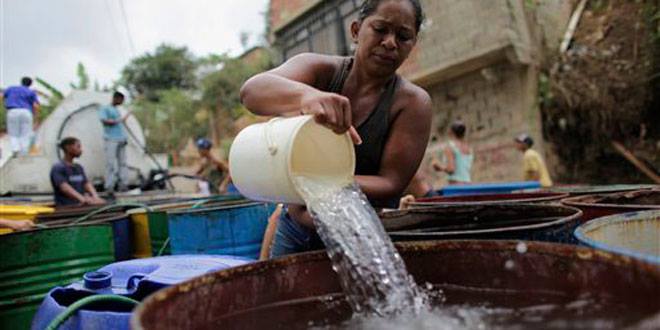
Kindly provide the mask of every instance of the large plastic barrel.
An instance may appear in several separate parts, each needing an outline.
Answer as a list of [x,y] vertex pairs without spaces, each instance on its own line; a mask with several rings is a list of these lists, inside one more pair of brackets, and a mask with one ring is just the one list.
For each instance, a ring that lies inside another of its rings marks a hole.
[[[191,255],[182,255],[140,259],[114,263],[101,268],[92,275],[96,275],[96,279],[88,280],[79,281],[66,287],[57,287],[51,290],[40,305],[39,310],[32,323],[32,329],[44,329],[55,317],[59,315],[69,306],[85,297],[101,294],[121,295],[138,301],[162,288],[182,282],[191,278],[211,272],[246,264],[253,261],[246,258],[226,256]],[[122,302],[108,301],[95,303],[78,311],[61,325],[59,329],[63,330],[84,329],[110,330],[121,329],[129,329],[129,322],[131,311],[134,306]]]
[[448,196],[442,196],[416,199],[415,202],[408,204],[412,207],[426,207],[444,205],[490,205],[516,203],[546,203],[555,202],[567,197],[569,195],[562,193],[540,192],[532,192],[528,193],[509,193],[487,194],[468,195]]
[[179,210],[168,213],[169,231],[171,239],[171,250],[173,254],[219,254],[240,256],[257,259],[259,255],[261,244],[269,216],[274,210],[274,205],[263,203],[251,203],[235,205],[196,209]]
[[400,241],[413,240],[463,239],[514,239],[547,241],[569,243],[574,242],[573,231],[581,214],[580,210],[560,205],[528,204],[503,204],[499,205],[460,205],[440,206],[387,212],[381,213],[381,219],[385,228],[392,239]]
[[27,329],[38,306],[46,294],[52,287],[68,284],[80,278],[84,273],[98,268],[114,261],[114,248],[112,228],[108,225],[80,225],[55,228],[41,229],[4,235],[0,240],[0,329]]
[[[431,300],[439,312],[456,310],[463,311],[464,320],[484,311],[481,315],[495,317],[475,328],[524,329],[571,328],[601,328],[624,329],[660,312],[660,268],[648,263],[584,247],[536,242],[527,242],[522,250],[519,241],[434,241],[399,244],[398,249],[410,273],[417,283],[443,290],[439,300]],[[351,310],[341,293],[342,289],[325,251],[319,251],[285,257],[209,274],[165,289],[147,298],[134,312],[131,323],[133,329],[304,329],[312,327],[342,329],[341,323],[353,318]],[[432,318],[426,323],[404,318],[405,326],[417,324],[431,329],[434,324]],[[438,328],[452,328],[441,315],[434,321]],[[393,325],[393,320],[386,319],[384,325]]]
[[575,236],[580,243],[596,248],[645,260],[660,265],[660,210],[654,210],[617,214],[592,220],[578,227],[575,231]]
[[581,209],[583,212],[582,222],[584,222],[600,217],[616,214],[636,211],[649,210],[660,210],[660,189],[649,189],[647,190],[641,190],[607,194],[586,195],[573,197],[562,200],[563,204]]

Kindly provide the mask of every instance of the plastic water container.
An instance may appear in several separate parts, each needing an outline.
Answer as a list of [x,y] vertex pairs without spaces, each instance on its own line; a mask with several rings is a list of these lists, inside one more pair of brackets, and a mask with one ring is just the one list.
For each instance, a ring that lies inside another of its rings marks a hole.
[[242,195],[254,200],[282,203],[305,204],[297,190],[292,179],[294,175],[319,176],[343,185],[352,182],[355,165],[355,155],[352,142],[348,134],[339,135],[316,123],[311,115],[288,118],[275,118],[266,123],[255,124],[247,127],[238,134],[232,145],[229,156],[230,171],[234,183]]
[[[94,272],[87,273],[82,281],[77,282],[65,287],[57,287],[51,290],[42,303],[32,323],[32,329],[43,329],[68,306],[85,297],[100,294],[111,294],[125,296],[139,301],[159,289],[182,282],[191,278],[215,271],[250,263],[251,259],[229,256],[189,255],[180,255],[141,259],[114,263],[103,267]],[[129,329],[129,322],[133,306],[115,302],[97,302],[82,309],[77,312],[61,325],[59,329]]]

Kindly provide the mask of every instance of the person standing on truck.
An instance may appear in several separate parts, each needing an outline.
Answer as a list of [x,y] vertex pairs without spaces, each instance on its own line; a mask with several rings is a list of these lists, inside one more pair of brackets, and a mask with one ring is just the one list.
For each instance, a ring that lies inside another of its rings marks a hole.
[[105,191],[114,192],[117,187],[119,191],[126,191],[128,182],[127,175],[126,153],[127,137],[123,125],[132,112],[129,112],[122,116],[118,108],[124,101],[124,95],[119,92],[114,92],[111,104],[104,106],[99,109],[99,117],[103,125],[104,135],[104,148],[106,160]]
[[40,107],[37,95],[34,91],[29,88],[32,83],[32,79],[28,77],[22,77],[20,86],[13,86],[8,88],[2,93],[6,112],[6,118],[7,132],[9,136],[12,150],[12,156],[21,155],[27,155],[30,147],[32,137],[34,133],[33,130],[36,125]]

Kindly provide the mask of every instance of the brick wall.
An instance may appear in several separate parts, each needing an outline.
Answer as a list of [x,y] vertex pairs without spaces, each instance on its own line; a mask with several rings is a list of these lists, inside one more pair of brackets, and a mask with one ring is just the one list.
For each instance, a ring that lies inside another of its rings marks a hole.
[[443,186],[446,182],[446,177],[431,170],[430,162],[433,157],[441,159],[441,148],[447,140],[446,133],[452,121],[459,119],[467,124],[467,138],[473,149],[475,156],[472,173],[474,182],[516,181],[521,179],[521,155],[513,148],[512,140],[515,135],[527,131],[540,141],[540,120],[533,114],[539,112],[529,103],[533,101],[524,95],[532,93],[535,87],[530,84],[529,74],[530,68],[522,65],[512,65],[504,60],[488,67],[465,74],[457,78],[433,85],[426,88],[433,100],[434,115],[432,135],[435,141],[430,144],[423,168],[433,180],[434,186]]

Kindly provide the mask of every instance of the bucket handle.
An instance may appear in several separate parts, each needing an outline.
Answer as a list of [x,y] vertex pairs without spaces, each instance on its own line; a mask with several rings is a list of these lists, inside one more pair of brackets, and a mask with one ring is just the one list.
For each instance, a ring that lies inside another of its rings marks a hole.
[[271,155],[275,155],[278,151],[278,147],[274,142],[271,135],[272,126],[275,122],[284,119],[281,117],[275,117],[268,121],[265,128],[264,132],[268,150]]

